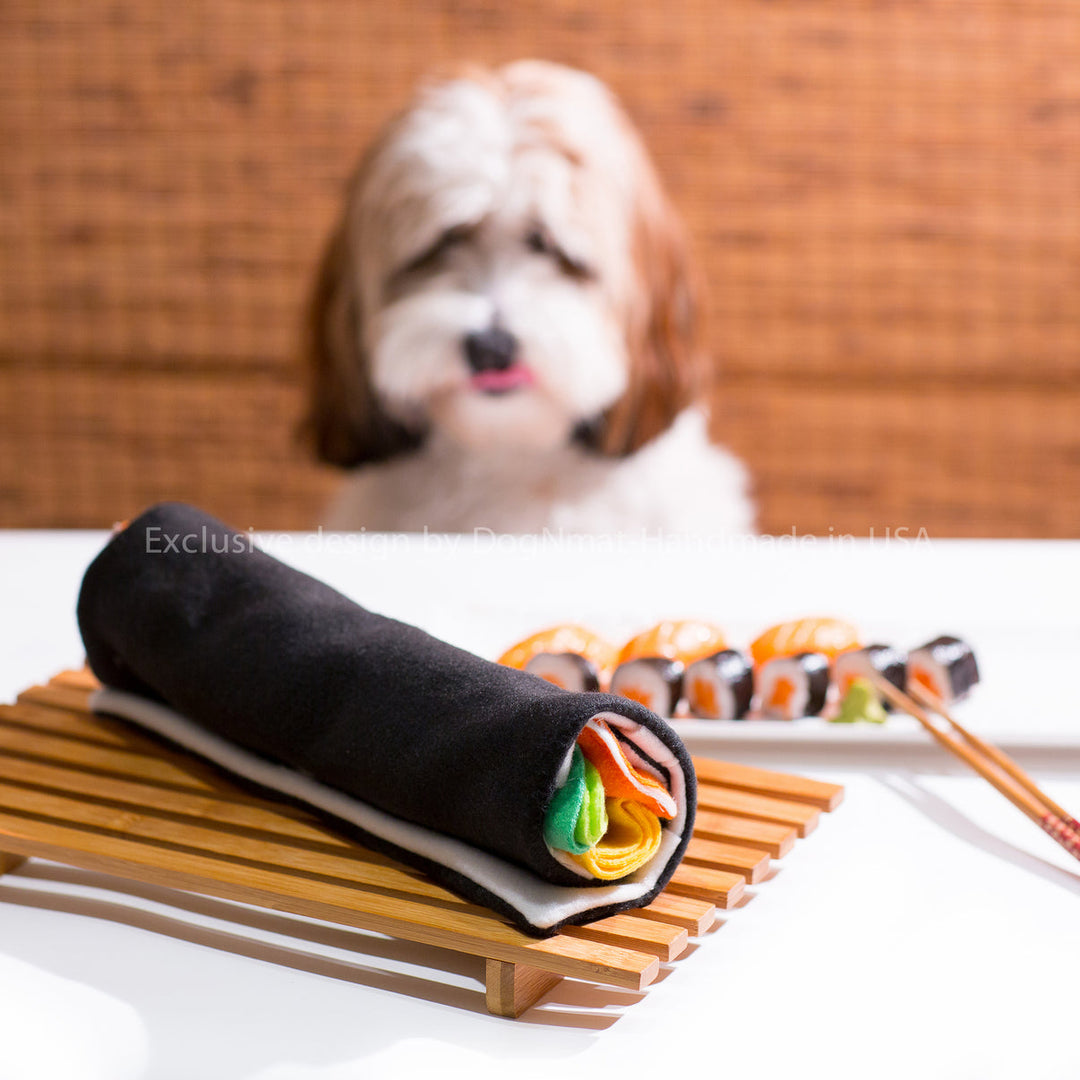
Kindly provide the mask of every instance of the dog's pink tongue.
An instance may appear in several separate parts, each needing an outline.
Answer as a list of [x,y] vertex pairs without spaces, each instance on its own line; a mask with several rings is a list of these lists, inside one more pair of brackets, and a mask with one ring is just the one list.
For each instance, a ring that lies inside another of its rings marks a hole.
[[532,373],[528,368],[521,365],[516,365],[503,370],[491,370],[480,372],[472,376],[469,384],[475,389],[487,392],[504,392],[526,386],[531,385],[534,380]]

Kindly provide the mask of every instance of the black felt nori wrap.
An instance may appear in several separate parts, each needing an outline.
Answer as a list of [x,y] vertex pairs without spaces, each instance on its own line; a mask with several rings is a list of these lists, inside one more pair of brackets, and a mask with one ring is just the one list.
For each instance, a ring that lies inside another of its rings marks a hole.
[[[683,744],[667,725],[641,705],[615,695],[566,693],[537,677],[487,661],[400,622],[368,611],[330,587],[254,548],[251,538],[184,504],[161,504],[145,512],[111,540],[86,571],[78,602],[78,621],[91,668],[104,685],[159,700],[195,723],[244,748],[400,818],[484,849],[554,884],[590,888],[588,883],[555,861],[543,840],[543,819],[565,757],[587,720],[601,712],[619,713],[653,732],[671,749],[685,775],[687,818],[678,850],[648,894],[630,904],[613,904],[564,921],[585,922],[650,902],[674,872],[692,832],[696,779]],[[497,909],[533,933],[552,934],[558,926],[532,927],[512,908],[461,875],[353,828],[371,846],[390,851],[467,897]]]

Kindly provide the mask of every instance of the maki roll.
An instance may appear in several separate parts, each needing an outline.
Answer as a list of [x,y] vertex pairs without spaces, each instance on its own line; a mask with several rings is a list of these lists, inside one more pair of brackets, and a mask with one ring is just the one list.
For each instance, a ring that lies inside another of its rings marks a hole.
[[907,664],[907,686],[917,685],[930,692],[946,704],[964,696],[980,679],[976,658],[969,644],[956,637],[943,635],[910,652]]
[[750,650],[755,664],[759,666],[772,658],[782,656],[792,656],[807,652],[821,653],[833,660],[839,653],[860,647],[859,634],[855,627],[845,621],[830,617],[816,618],[801,619],[775,625],[767,630],[752,643]]
[[103,685],[91,698],[92,709],[124,718],[200,755],[246,781],[301,802],[368,846],[418,868],[444,887],[504,915],[523,930],[538,936],[649,904],[668,882],[690,841],[697,788],[691,759],[672,728],[637,702],[611,694],[567,692],[519,670],[489,662],[396,620],[368,611],[337,591],[258,550],[251,537],[183,504],[163,504],[146,511],[112,538],[85,571],[76,612],[90,667]]
[[695,661],[686,668],[683,681],[685,696],[690,710],[695,716],[707,719],[738,720],[745,717],[750,708],[753,692],[753,666],[743,654],[735,650],[727,649]]
[[610,688],[612,693],[636,701],[660,716],[667,717],[673,716],[681,696],[683,680],[683,665],[681,661],[660,656],[644,656],[622,662],[613,675]]
[[611,690],[640,702],[662,716],[670,717],[675,714],[683,691],[685,665],[726,648],[726,640],[723,631],[713,624],[697,620],[665,620],[629,640],[619,653],[619,666],[612,677]]
[[829,684],[829,658],[821,653],[805,652],[791,657],[777,657],[764,663],[757,673],[760,709],[765,718],[791,720],[798,717],[819,715],[825,703]]
[[[904,654],[887,645],[873,644],[863,648],[842,653],[836,657],[833,666],[833,680],[842,699],[856,679],[865,679],[872,687],[872,679],[867,677],[875,674],[884,678],[899,690],[903,690],[906,683],[906,659]],[[885,709],[891,711],[893,706],[874,690]]]
[[599,673],[594,663],[584,656],[573,652],[557,653],[541,652],[535,654],[525,665],[524,670],[564,689],[579,692],[596,692],[600,690],[600,682]]

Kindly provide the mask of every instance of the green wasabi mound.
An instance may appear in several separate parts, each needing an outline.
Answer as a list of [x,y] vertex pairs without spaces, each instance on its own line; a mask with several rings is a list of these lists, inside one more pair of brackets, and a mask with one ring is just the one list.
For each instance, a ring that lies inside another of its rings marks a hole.
[[833,718],[833,722],[846,723],[865,721],[876,723],[884,723],[887,719],[887,714],[874,687],[866,678],[856,678],[852,682],[840,705],[839,713]]

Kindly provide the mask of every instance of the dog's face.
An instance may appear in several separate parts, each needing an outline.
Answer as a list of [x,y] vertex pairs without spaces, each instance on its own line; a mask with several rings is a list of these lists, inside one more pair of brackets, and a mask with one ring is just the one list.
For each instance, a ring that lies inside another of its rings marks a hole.
[[639,140],[608,92],[590,76],[539,62],[521,62],[495,72],[447,80],[429,88],[383,134],[360,167],[342,223],[327,254],[313,312],[316,384],[311,422],[322,457],[344,465],[376,460],[416,445],[433,427],[473,450],[548,449],[583,436],[600,452],[626,454],[663,429],[689,399],[692,368],[691,306],[680,234]]

